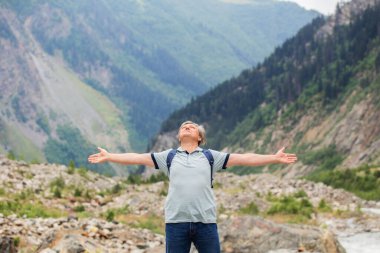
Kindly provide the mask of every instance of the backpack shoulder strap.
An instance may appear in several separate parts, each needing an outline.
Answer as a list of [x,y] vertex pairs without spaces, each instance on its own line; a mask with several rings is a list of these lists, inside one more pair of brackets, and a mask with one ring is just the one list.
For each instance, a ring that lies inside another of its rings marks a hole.
[[166,161],[168,170],[168,174],[170,173],[170,169],[171,165],[173,159],[176,154],[177,150],[175,149],[171,149],[169,153],[168,154]]
[[208,149],[204,149],[203,148],[202,153],[205,155],[209,162],[211,170],[211,188],[213,188],[213,169],[214,159],[212,154],[210,150]]

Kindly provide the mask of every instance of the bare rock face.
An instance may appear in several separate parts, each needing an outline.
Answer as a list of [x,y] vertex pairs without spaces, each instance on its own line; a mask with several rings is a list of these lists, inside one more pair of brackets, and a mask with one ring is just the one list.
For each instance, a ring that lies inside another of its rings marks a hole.
[[164,150],[178,146],[177,131],[172,131],[162,134],[158,135],[154,143],[154,146],[150,149],[155,152],[159,152]]
[[[157,136],[152,147],[150,148],[150,152],[158,152],[166,150],[171,148],[175,148],[178,147],[177,131],[173,131],[165,133],[164,133]],[[145,169],[143,176],[144,178],[151,176],[151,175],[159,173],[159,170]]]
[[105,249],[101,246],[94,242],[94,241],[79,234],[65,234],[61,233],[60,235],[55,237],[53,242],[50,243],[54,243],[53,249],[49,248],[45,248],[40,251],[41,252],[49,252],[49,251],[65,253],[82,253],[87,251],[88,252],[105,252]]
[[363,10],[380,2],[379,0],[352,0],[347,3],[340,3],[336,12],[334,15],[329,16],[325,25],[321,27],[319,31],[315,35],[317,38],[322,39],[327,37],[332,34],[335,26],[340,25],[348,25],[353,18],[359,14],[363,12]]
[[295,225],[282,225],[271,222],[258,217],[248,216],[236,217],[224,221],[219,224],[220,230],[220,236],[223,247],[222,251],[229,253],[256,253],[279,252],[302,252],[339,253],[345,253],[345,251],[333,235],[314,227]]

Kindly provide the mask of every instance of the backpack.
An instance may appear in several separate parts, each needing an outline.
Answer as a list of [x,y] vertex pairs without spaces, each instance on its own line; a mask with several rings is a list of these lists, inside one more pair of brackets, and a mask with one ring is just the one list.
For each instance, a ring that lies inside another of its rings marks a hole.
[[[202,153],[205,155],[209,162],[211,170],[211,188],[213,188],[213,169],[214,159],[211,152],[207,149],[202,149]],[[168,169],[168,174],[170,173],[170,169],[172,161],[177,152],[177,150],[176,149],[172,149],[168,154],[166,161]]]

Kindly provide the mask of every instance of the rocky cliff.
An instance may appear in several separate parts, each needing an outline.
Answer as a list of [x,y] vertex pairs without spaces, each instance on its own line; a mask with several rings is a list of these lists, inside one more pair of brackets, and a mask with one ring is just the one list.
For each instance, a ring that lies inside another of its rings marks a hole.
[[[1,71],[0,80],[1,91],[0,108],[0,135],[1,139],[0,152],[5,153],[11,151],[15,154],[29,160],[37,160],[42,161],[46,160],[46,153],[44,149],[48,140],[57,140],[65,141],[66,137],[60,136],[57,130],[60,126],[78,129],[84,140],[106,146],[116,150],[121,147],[130,148],[128,141],[129,136],[121,120],[122,113],[109,98],[97,91],[81,80],[59,56],[53,56],[48,54],[35,39],[31,30],[32,18],[28,19],[23,23],[17,18],[17,14],[8,9],[0,8],[0,17],[3,34],[0,38],[0,52],[2,56],[0,60]],[[66,31],[63,27],[57,29],[58,36]],[[82,142],[75,145],[84,147]]]

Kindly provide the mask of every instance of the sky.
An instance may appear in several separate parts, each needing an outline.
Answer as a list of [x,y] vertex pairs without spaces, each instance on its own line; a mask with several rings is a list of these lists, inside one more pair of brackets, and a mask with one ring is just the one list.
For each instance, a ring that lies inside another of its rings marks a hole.
[[338,2],[348,2],[348,0],[285,0],[283,1],[288,1],[295,2],[301,6],[307,9],[311,9],[316,10],[321,13],[325,15],[333,14],[335,11],[336,6]]

